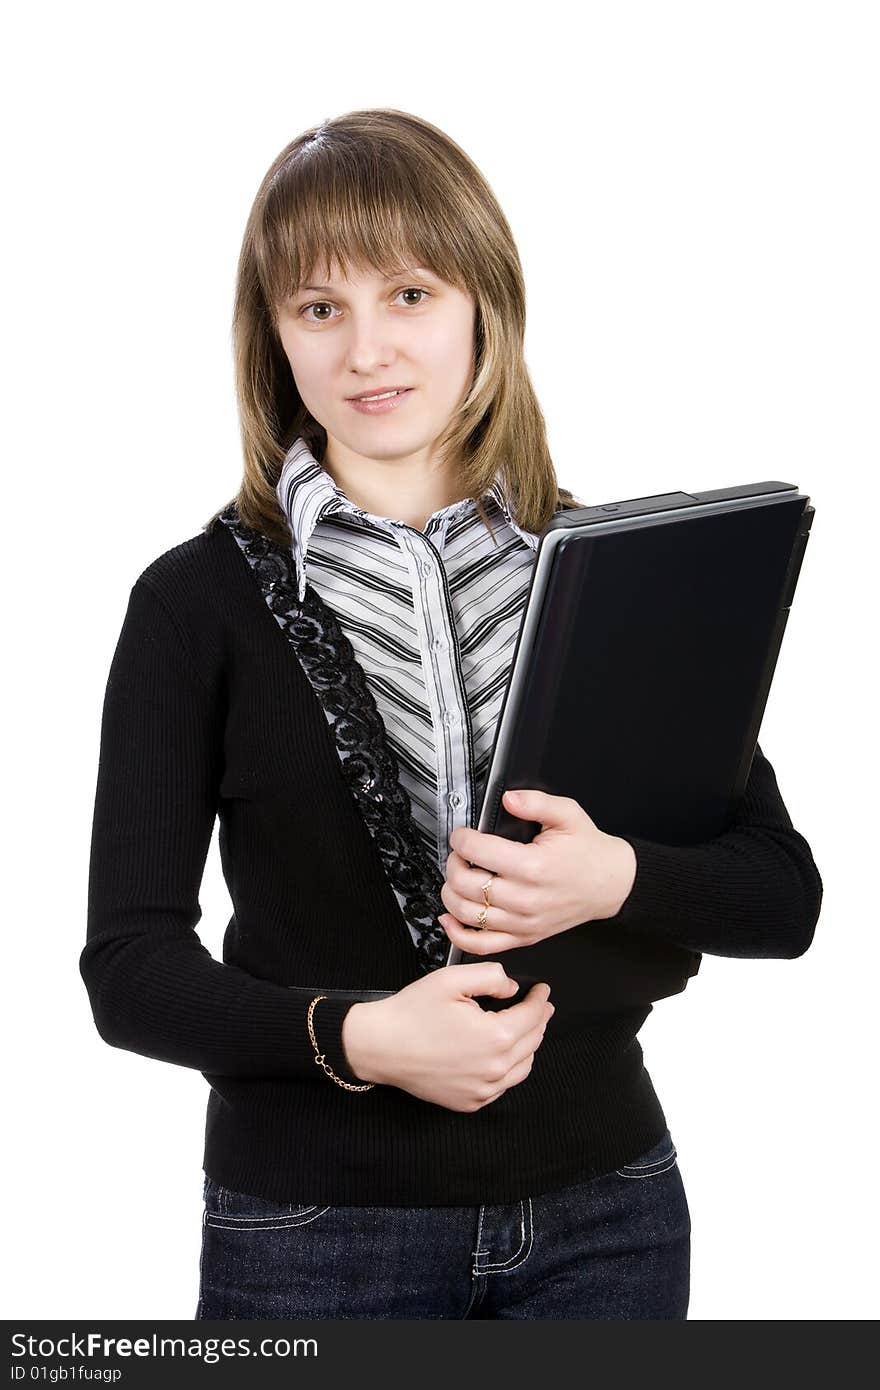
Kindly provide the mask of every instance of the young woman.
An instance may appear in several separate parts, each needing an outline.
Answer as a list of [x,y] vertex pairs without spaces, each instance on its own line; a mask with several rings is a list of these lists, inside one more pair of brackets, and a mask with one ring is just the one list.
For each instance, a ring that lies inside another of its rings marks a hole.
[[[502,1009],[481,1006],[517,990],[498,960],[444,966],[450,941],[485,956],[600,920],[700,953],[793,957],[810,945],[822,887],[807,844],[793,827],[759,747],[734,828],[709,844],[683,850],[606,834],[574,800],[526,791],[509,809],[543,828],[526,846],[473,829],[539,535],[557,509],[578,504],[557,482],[524,356],[524,284],[510,229],[484,178],[458,146],[429,123],[393,109],[351,112],[302,135],[280,153],[263,180],[248,221],[238,271],[233,333],[245,469],[238,494],[193,537],[160,556],[135,580],[106,689],[90,868],[88,937],[80,962],[99,1033],[110,1044],[203,1072],[210,1086],[204,1156],[204,1220],[197,1318],[686,1318],[689,1294],[690,1217],[674,1144],[636,1039],[651,1004],[595,1015],[570,1028],[555,1027],[546,983]],[[218,962],[198,940],[198,891],[216,816],[223,870],[234,908]]]

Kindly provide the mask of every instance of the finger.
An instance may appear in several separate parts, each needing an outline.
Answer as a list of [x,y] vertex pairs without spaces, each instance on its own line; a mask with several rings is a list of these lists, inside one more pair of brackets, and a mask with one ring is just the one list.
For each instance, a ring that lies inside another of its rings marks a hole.
[[516,1043],[510,1059],[510,1068],[516,1067],[527,1056],[536,1051],[542,1042],[548,1020],[544,1011],[538,1024],[527,1031]]
[[531,1072],[535,1056],[530,1055],[508,1073],[496,1089],[483,1104],[490,1105],[499,1099],[508,1089],[524,1080]]
[[452,852],[474,865],[514,879],[523,878],[522,865],[530,863],[538,847],[530,843],[525,844],[479,831],[471,827],[463,827],[456,836],[456,845]]
[[[441,899],[448,913],[456,919],[464,927],[477,927],[481,925],[479,918],[486,904],[462,894],[448,882],[443,885],[441,892]],[[522,935],[529,930],[525,908],[504,907],[501,903],[491,900],[488,906],[488,919],[485,926],[495,931],[507,932],[513,935]]]
[[514,1062],[498,1086],[495,1092],[486,1103],[490,1104],[511,1087],[524,1080],[530,1073],[533,1067],[535,1054],[542,1040],[542,1033],[538,1031],[533,1033],[529,1036],[534,1039],[533,1045]]
[[466,952],[477,955],[486,955],[511,949],[517,949],[526,944],[522,937],[498,931],[491,931],[485,928],[481,929],[468,928],[454,921],[445,920],[441,924],[454,945]]
[[517,880],[511,876],[505,877],[494,875],[492,870],[478,865],[471,866],[457,851],[452,851],[447,859],[446,870],[446,886],[462,898],[480,903],[483,897],[483,887],[488,883],[491,905],[514,913],[525,911],[525,901],[537,892],[534,885],[522,879]]
[[529,990],[524,998],[495,1015],[502,1026],[511,1026],[511,1021],[516,1028],[529,1029],[544,1025],[553,1006],[550,989],[546,982],[536,982]]

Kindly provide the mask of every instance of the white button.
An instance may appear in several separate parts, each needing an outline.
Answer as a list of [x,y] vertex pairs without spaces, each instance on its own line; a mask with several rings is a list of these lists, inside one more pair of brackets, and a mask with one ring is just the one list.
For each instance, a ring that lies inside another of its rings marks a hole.
[[453,709],[443,710],[442,717],[443,721],[447,726],[455,723],[458,719],[458,712]]
[[463,798],[461,794],[457,792],[452,792],[448,798],[449,804],[455,807],[459,806],[462,802]]
[[446,641],[441,637],[436,637],[432,643],[433,649],[436,651],[440,651],[446,649]]
[[424,560],[420,562],[420,568],[421,574],[425,577],[429,577],[433,571],[433,566],[429,560]]

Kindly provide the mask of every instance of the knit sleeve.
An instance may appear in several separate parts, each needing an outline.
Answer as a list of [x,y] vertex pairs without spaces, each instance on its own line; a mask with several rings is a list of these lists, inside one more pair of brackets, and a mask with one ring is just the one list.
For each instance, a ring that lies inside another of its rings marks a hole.
[[619,912],[610,921],[693,951],[729,957],[795,958],[805,953],[812,941],[821,906],[823,886],[808,843],[794,827],[781,796],[773,768],[757,744],[746,786],[731,825],[720,835],[699,845],[671,847],[634,836],[624,836],[634,848],[638,864],[632,889]]
[[[202,916],[198,896],[218,805],[223,733],[220,697],[208,689],[170,612],[142,575],[133,586],[105,688],[87,896],[87,939],[78,962],[99,1034],[110,1045],[207,1073],[235,1076],[295,1077],[331,1087],[335,1084],[317,1065],[306,1025],[310,992],[259,978],[213,957],[193,930]],[[341,1037],[343,1021],[354,1000],[335,994],[316,1005],[313,1023],[318,1043],[330,1066],[345,1080],[360,1081],[347,1064]]]

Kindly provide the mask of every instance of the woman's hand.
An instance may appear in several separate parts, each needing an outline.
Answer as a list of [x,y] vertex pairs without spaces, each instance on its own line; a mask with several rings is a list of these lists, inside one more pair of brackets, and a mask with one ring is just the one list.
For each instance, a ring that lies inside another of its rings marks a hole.
[[548,1001],[549,985],[537,982],[519,1002],[497,1012],[482,1009],[474,996],[510,997],[518,987],[499,962],[484,962],[439,967],[384,999],[354,1003],[343,1021],[342,1043],[350,1067],[362,1080],[397,1086],[419,1098],[460,1112],[473,1112],[499,1098],[508,1088],[526,1079],[554,1008]]
[[[541,822],[542,831],[527,845],[463,826],[453,832],[441,897],[449,912],[437,917],[453,944],[469,954],[492,954],[536,943],[585,922],[616,916],[633,887],[637,864],[635,850],[627,840],[601,831],[577,800],[533,790],[504,793],[504,805],[509,812],[526,820]],[[476,926],[484,903],[482,887],[488,882],[490,903],[485,927]]]

